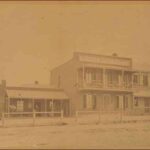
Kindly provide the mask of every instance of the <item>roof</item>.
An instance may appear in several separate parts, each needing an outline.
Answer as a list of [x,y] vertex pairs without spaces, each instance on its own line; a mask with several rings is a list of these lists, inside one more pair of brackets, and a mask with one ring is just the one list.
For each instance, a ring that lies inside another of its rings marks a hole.
[[25,89],[27,90],[19,89],[7,89],[6,92],[8,97],[11,98],[18,98],[33,99],[59,99],[57,100],[64,99],[68,99],[68,96],[63,92],[65,91],[59,90],[29,90]]
[[98,63],[96,64],[114,65],[131,68],[132,66],[132,60],[131,58],[127,58],[115,56],[111,56],[103,55],[92,54],[86,53],[77,52],[73,54],[75,55],[73,56],[78,57],[79,61],[83,62]]
[[148,91],[149,90],[141,91],[143,90],[139,91],[138,91],[134,93],[134,96],[137,97],[150,97],[150,90]]

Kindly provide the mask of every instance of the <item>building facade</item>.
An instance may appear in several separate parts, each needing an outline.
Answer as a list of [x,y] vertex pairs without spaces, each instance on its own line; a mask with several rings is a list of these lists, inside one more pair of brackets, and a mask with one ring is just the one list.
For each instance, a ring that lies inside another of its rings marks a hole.
[[51,84],[60,88],[63,88],[66,93],[69,97],[70,101],[70,110],[71,114],[74,114],[76,110],[102,110],[106,111],[123,109],[126,112],[131,112],[136,109],[138,112],[142,113],[149,112],[150,102],[150,73],[147,71],[142,71],[134,70],[132,64],[132,58],[127,58],[119,57],[115,54],[111,56],[100,55],[83,53],[79,52],[75,52],[73,58],[67,62],[51,70]]

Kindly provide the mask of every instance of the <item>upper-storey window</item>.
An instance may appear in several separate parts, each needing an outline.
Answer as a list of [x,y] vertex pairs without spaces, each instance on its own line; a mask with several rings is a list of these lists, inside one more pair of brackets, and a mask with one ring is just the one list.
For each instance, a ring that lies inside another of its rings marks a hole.
[[133,78],[133,82],[134,84],[138,84],[139,82],[139,76],[138,75],[134,75]]
[[144,86],[148,86],[148,76],[147,75],[143,75],[143,84]]

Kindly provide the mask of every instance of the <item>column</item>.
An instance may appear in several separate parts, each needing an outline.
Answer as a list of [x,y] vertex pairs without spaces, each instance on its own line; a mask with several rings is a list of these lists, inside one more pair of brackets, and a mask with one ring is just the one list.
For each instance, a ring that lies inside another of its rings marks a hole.
[[34,99],[32,99],[32,110],[34,113]]
[[107,69],[103,68],[103,87],[106,87],[106,70]]
[[10,115],[9,116],[10,113],[10,106],[9,108],[10,104],[10,98],[8,96],[8,103],[7,101],[8,107],[8,118]]
[[45,100],[45,112],[47,112],[47,100],[45,98],[44,102]]
[[124,88],[125,85],[123,81],[124,72],[125,71],[121,70],[121,75],[119,79],[119,86],[120,88]]
[[84,78],[85,74],[85,69],[83,64],[83,77],[82,75],[83,80],[82,81],[84,87],[84,82],[85,82]]

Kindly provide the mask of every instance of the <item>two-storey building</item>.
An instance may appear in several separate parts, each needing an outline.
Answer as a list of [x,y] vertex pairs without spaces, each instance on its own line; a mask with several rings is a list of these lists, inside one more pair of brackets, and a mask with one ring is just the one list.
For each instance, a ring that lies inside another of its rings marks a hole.
[[[130,58],[118,57],[115,53],[111,56],[100,55],[83,53],[79,52],[75,52],[73,58],[67,62],[55,68],[51,72],[51,84],[59,87],[63,88],[65,92],[66,92],[70,99],[70,112],[74,113],[77,110],[115,110],[122,109],[128,112],[132,111],[133,107],[150,106],[146,104],[149,103],[150,95],[145,98],[145,94],[147,91],[149,86],[149,72],[133,70],[132,63],[132,59]],[[143,89],[145,93],[142,93]],[[139,103],[139,105],[136,104]],[[138,98],[138,103],[137,101]]]

